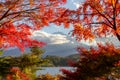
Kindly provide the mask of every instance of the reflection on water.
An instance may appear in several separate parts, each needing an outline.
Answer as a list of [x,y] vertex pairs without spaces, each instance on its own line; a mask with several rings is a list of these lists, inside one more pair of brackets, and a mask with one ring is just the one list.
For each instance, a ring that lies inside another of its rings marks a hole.
[[72,67],[42,67],[43,70],[38,70],[36,74],[37,74],[37,76],[41,74],[45,74],[48,73],[52,75],[61,74],[63,73],[59,70],[63,69],[72,70],[74,68]]

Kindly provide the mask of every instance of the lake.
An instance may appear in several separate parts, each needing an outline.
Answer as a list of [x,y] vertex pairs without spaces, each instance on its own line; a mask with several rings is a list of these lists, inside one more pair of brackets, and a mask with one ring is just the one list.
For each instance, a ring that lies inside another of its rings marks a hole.
[[48,73],[52,75],[62,74],[63,73],[59,70],[64,69],[71,70],[75,68],[72,67],[42,67],[42,70],[38,70],[36,74],[37,74],[37,76],[41,74],[44,74]]

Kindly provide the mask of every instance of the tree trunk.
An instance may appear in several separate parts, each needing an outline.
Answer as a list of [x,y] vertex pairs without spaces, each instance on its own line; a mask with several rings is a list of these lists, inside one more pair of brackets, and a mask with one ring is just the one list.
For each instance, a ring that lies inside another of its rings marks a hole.
[[117,38],[120,42],[120,35],[117,33],[116,34]]

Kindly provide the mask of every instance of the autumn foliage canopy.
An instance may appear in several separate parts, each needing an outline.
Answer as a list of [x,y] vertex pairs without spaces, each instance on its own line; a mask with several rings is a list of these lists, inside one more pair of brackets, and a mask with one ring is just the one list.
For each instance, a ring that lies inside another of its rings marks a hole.
[[[82,39],[87,40],[92,40],[98,37],[102,38],[103,37],[112,36],[116,36],[119,41],[120,41],[120,1],[118,0],[85,0],[80,6],[77,10],[72,10],[66,9],[66,10],[62,16],[61,18],[57,19],[57,22],[61,23],[65,21],[62,21],[65,19],[67,25],[69,24],[73,24],[73,28],[74,28],[72,32],[72,36],[76,37],[76,40],[81,41]],[[62,69],[63,75],[64,73],[63,80],[107,80],[108,80],[108,76],[111,76],[111,72],[112,73],[119,71],[118,69],[120,61],[120,48],[116,47],[110,43],[109,45],[108,43],[103,45],[102,44],[98,44],[98,48],[94,48],[92,47],[89,49],[78,47],[78,51],[80,54],[80,60],[77,62],[72,62],[72,67],[76,67],[73,71]],[[98,78],[99,76],[99,79]],[[101,77],[103,78],[100,78]],[[114,78],[115,80],[115,77]]]
[[105,79],[95,79],[99,77],[99,78],[103,76],[104,77],[109,77],[107,76],[112,74],[110,73],[114,73],[115,70],[117,73],[117,67],[120,67],[120,61],[119,63],[120,57],[120,48],[116,48],[111,44],[112,45],[108,44],[107,44],[104,46],[100,44],[98,44],[98,49],[92,48],[91,46],[90,50],[88,50],[84,48],[80,48],[80,47],[77,49],[80,54],[80,60],[77,62],[70,62],[70,66],[75,67],[75,69],[70,71],[71,70],[62,69],[63,75],[64,73],[63,80],[107,80],[107,78]]
[[64,10],[65,9],[60,9],[62,8],[58,7],[66,2],[66,0],[0,0],[0,46],[1,50],[2,48],[4,49],[10,47],[15,47],[15,46],[19,47],[23,52],[25,47],[36,46],[40,46],[40,47],[44,45],[46,43],[35,41],[37,40],[32,40],[30,37],[31,33],[35,30],[41,29],[42,27],[50,25],[48,24],[53,22],[52,21],[59,17]]
[[80,7],[76,10],[72,10],[66,9],[66,10],[62,16],[55,21],[59,23],[64,23],[66,27],[69,27],[69,24],[73,24],[74,28],[72,35],[75,36],[78,41],[83,39],[88,40],[88,39],[91,40],[97,37],[104,37],[109,35],[112,36],[117,36],[118,40],[120,40],[120,1],[118,0],[85,0],[84,2],[80,4]]
[[[39,42],[30,38],[31,33],[35,30],[41,29],[45,26],[49,26],[50,23],[55,23],[53,24],[59,25],[64,24],[65,28],[69,28],[70,24],[74,25],[73,26],[72,36],[76,37],[77,38],[75,39],[79,41],[83,39],[86,40],[92,40],[97,37],[116,36],[119,41],[120,41],[120,1],[118,0],[85,0],[78,9],[74,10],[67,9],[62,7],[61,6],[66,3],[66,0],[0,0],[0,49],[5,48],[18,46],[23,52],[25,47],[36,46],[43,46],[44,44],[43,42]],[[104,46],[98,45],[98,51],[93,48],[89,50],[82,49],[82,50],[78,48],[78,52],[82,51],[81,55],[80,56],[82,57],[79,62],[74,64],[73,67],[77,67],[76,71],[74,72],[63,70],[63,73],[66,75],[63,80],[90,80],[91,76],[93,80],[93,77],[98,77],[108,73],[111,71],[111,67],[113,67],[120,64],[119,63],[120,49],[116,49],[113,45],[108,45]],[[13,68],[12,71],[15,72],[19,72],[19,75],[24,74],[18,69],[20,68]],[[105,71],[102,70],[107,70]],[[8,78],[10,77],[9,75]]]

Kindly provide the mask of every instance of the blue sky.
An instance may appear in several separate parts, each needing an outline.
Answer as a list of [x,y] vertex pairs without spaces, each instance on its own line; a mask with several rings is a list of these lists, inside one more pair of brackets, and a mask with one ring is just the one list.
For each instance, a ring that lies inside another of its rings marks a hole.
[[64,26],[63,25],[59,26],[53,24],[49,25],[51,26],[45,27],[41,30],[44,31],[48,33],[49,33],[62,32],[62,33],[67,34],[72,30],[73,30],[73,27],[71,25],[70,28],[64,28]]

